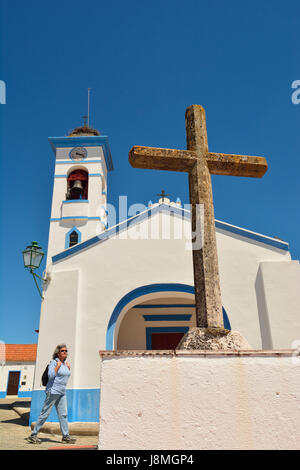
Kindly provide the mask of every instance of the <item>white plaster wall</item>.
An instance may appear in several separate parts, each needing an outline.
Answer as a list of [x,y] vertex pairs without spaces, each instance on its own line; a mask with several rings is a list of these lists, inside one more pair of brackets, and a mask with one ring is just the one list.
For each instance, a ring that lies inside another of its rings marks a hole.
[[[39,344],[49,343],[49,331],[51,331],[51,350],[59,335],[52,326],[60,320],[60,315],[69,319],[71,336],[76,338],[76,367],[79,372],[76,381],[77,387],[84,388],[99,387],[98,379],[95,373],[98,361],[98,350],[106,348],[106,336],[109,320],[116,305],[125,295],[138,287],[159,283],[179,283],[193,285],[192,251],[187,250],[188,240],[178,236],[182,220],[165,213],[160,213],[145,221],[136,226],[131,226],[128,231],[84,250],[48,267],[52,279],[46,291],[43,306],[41,323]],[[261,335],[255,286],[255,282],[260,261],[289,261],[290,256],[287,252],[222,231],[218,229],[217,235],[221,280],[222,302],[227,312],[233,329],[240,331],[254,348],[261,349]],[[173,293],[159,293],[159,295],[149,295],[128,304],[127,309],[138,303],[155,298],[164,297],[176,297]],[[163,238],[162,226],[168,227],[170,221],[175,224],[168,237]],[[77,271],[81,282],[75,287],[69,271]],[[126,312],[124,309],[116,326],[115,347],[117,347],[117,336],[119,325]],[[159,228],[158,232],[153,229],[155,236],[144,239],[140,236],[152,232],[153,227]],[[189,233],[190,221],[184,221],[183,230]],[[42,368],[49,353],[47,345],[43,358]],[[285,347],[290,347],[290,340],[286,338]],[[77,294],[77,303],[74,309],[74,299]],[[64,341],[70,336],[65,332]],[[76,335],[73,330],[76,323]],[[59,273],[62,278],[56,277]],[[180,292],[177,297],[182,297]]]
[[[7,391],[9,372],[12,371],[21,371],[20,377],[19,388],[19,392],[31,392],[33,387],[33,382],[35,367],[35,362],[10,362],[0,366],[0,394]],[[22,385],[22,382],[25,382],[25,385]]]
[[[217,242],[219,265],[222,300],[223,305],[228,313],[232,329],[240,332],[248,341],[253,348],[262,348],[260,326],[257,303],[257,296],[261,294],[255,290],[255,285],[260,262],[265,261],[269,261],[290,262],[290,253],[268,245],[219,229],[217,229]],[[289,342],[282,347],[291,347]]]
[[74,225],[81,233],[81,240],[82,242],[91,238],[95,236],[103,231],[103,224],[97,220],[88,220],[90,221],[82,220],[77,220],[75,225],[73,221],[54,221],[50,223],[49,236],[49,240],[47,256],[46,269],[51,266],[51,257],[65,250],[65,243],[66,235]]
[[[79,295],[79,306],[78,329],[79,333],[77,366],[82,372],[79,379],[81,388],[91,388],[100,386],[95,371],[98,361],[98,348],[105,348],[107,328],[110,316],[119,300],[129,292],[140,286],[156,283],[165,283],[176,282],[192,285],[191,252],[185,251],[183,240],[138,240],[134,238],[121,239],[117,237],[99,244],[92,249],[88,249],[64,261],[53,265],[51,273],[79,268],[81,276]],[[43,309],[46,317],[48,311],[53,312],[55,307],[62,297],[66,297],[62,287],[59,296],[49,301],[48,305]],[[66,275],[64,283],[65,288],[69,285],[70,281]],[[68,310],[70,306],[64,301]],[[187,258],[190,259],[190,263],[186,263]],[[133,226],[132,231],[137,231]]]
[[44,389],[41,385],[41,378],[45,368],[52,358],[52,355],[56,346],[63,343],[67,344],[68,350],[68,361],[71,366],[71,376],[68,382],[68,388],[76,388],[82,374],[82,372],[77,373],[76,364],[77,355],[81,354],[77,346],[78,340],[79,302],[80,280],[80,274],[78,270],[71,270],[67,271],[52,273],[52,277],[51,281],[44,292],[45,297],[42,303],[39,331],[36,366],[34,385],[35,390]]
[[273,354],[263,357],[241,357],[233,356],[207,357],[188,353],[181,356],[159,356],[155,355],[131,357],[114,356],[102,358],[101,377],[100,425],[99,450],[126,449],[130,450],[153,449],[163,450],[178,449],[201,449],[208,450],[249,449],[300,449],[300,359]]
[[88,202],[69,202],[69,201],[66,203],[62,203],[61,208],[61,217],[73,217],[75,221],[71,223],[76,224],[76,220],[80,219],[81,218],[88,217],[90,212],[89,210],[90,208],[90,203]]
[[257,276],[256,287],[260,294],[260,303],[259,307],[263,342],[264,347],[274,348],[293,347],[293,343],[296,342],[300,345],[300,266],[298,260],[287,262],[264,262],[260,263],[259,271]]

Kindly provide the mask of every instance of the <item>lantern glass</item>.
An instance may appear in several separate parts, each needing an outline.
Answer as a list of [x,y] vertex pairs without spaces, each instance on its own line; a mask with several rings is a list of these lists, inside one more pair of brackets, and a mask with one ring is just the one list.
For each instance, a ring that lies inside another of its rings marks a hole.
[[32,242],[32,244],[27,247],[23,252],[24,266],[27,268],[32,269],[38,269],[44,256],[44,254],[41,248],[38,244],[37,242]]
[[23,251],[24,266],[26,267],[30,266],[31,253],[32,252],[24,250],[26,251]]

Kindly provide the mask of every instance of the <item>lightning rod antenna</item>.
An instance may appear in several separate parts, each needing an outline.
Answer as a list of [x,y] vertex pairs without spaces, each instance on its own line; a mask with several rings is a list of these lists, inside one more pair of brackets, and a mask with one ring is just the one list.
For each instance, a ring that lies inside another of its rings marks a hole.
[[90,88],[88,88],[88,127],[90,127]]

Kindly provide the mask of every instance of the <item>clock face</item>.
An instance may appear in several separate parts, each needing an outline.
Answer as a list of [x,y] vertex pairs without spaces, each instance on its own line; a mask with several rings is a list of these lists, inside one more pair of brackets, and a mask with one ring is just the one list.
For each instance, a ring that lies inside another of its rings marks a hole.
[[85,158],[86,158],[87,154],[87,150],[83,147],[76,147],[72,149],[70,153],[70,157],[74,160],[81,160]]

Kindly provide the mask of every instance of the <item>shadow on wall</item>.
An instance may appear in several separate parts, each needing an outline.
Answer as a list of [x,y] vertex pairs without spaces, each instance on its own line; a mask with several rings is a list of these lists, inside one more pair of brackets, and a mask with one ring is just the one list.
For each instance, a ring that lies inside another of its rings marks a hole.
[[266,297],[263,281],[261,267],[259,267],[255,283],[255,287],[257,304],[259,318],[261,337],[262,345],[262,349],[268,350],[272,350],[273,348],[272,338],[270,325],[267,306]]

